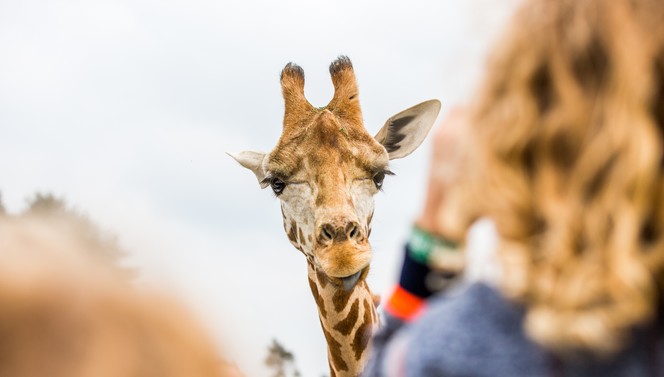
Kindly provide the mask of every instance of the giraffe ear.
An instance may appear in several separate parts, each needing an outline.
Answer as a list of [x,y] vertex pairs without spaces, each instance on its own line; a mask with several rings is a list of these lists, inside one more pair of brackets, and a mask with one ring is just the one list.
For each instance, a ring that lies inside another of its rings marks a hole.
[[245,151],[241,152],[232,154],[227,152],[228,155],[234,159],[240,164],[244,167],[250,170],[255,174],[258,181],[261,186],[261,188],[265,188],[268,184],[264,182],[266,175],[263,163],[266,156],[266,153],[251,151]]
[[375,139],[384,146],[388,153],[390,160],[395,159],[402,158],[413,152],[424,140],[435,121],[441,108],[441,103],[437,100],[428,100],[405,110],[389,118],[379,132],[376,134]]

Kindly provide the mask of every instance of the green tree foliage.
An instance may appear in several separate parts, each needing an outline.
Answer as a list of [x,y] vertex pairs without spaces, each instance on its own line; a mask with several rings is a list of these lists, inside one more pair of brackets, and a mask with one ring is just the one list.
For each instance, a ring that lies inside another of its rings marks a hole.
[[301,375],[295,364],[295,358],[292,352],[289,351],[284,347],[274,338],[271,345],[268,348],[268,354],[265,360],[265,364],[273,371],[272,377],[288,377],[286,376],[300,377]]
[[67,206],[65,200],[57,197],[50,193],[43,194],[39,192],[36,192],[33,197],[26,198],[27,207],[22,214],[33,215],[49,216],[60,215],[65,215],[67,211]]
[[18,216],[35,216],[59,220],[58,225],[69,228],[67,230],[74,231],[82,238],[87,250],[95,253],[94,257],[99,259],[113,269],[121,276],[128,280],[133,279],[136,275],[136,271],[121,264],[122,260],[128,253],[120,246],[117,235],[104,231],[88,217],[72,208],[68,206],[66,202],[63,198],[59,198],[49,193],[44,194],[37,192],[34,196],[27,199],[27,208]]

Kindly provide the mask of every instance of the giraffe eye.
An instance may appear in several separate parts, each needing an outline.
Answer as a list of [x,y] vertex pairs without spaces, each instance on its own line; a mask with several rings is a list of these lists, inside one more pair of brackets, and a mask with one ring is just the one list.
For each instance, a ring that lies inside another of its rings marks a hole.
[[384,179],[386,175],[394,175],[394,173],[388,170],[384,169],[384,170],[377,172],[373,175],[372,179],[377,189],[380,190],[382,189]]
[[373,176],[373,181],[376,187],[376,188],[380,190],[382,187],[385,176],[385,172],[379,172]]
[[271,187],[275,194],[277,195],[281,194],[284,189],[286,185],[286,183],[280,179],[278,178],[273,178],[270,182]]

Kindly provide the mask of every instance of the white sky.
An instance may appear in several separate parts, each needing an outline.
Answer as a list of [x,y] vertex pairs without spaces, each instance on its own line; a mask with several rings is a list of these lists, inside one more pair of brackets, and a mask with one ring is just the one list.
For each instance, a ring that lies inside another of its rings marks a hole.
[[[139,267],[145,281],[160,284],[184,298],[196,309],[220,343],[225,343],[248,376],[266,376],[262,363],[272,336],[294,352],[303,376],[315,377],[328,373],[325,345],[307,283],[305,259],[291,247],[283,233],[278,202],[268,190],[260,191],[254,176],[226,156],[224,152],[251,149],[267,151],[275,145],[280,132],[283,107],[278,79],[281,68],[291,60],[304,67],[307,78],[306,93],[313,106],[325,106],[333,91],[327,67],[340,53],[351,57],[358,79],[366,127],[374,134],[389,116],[423,100],[439,98],[444,111],[470,97],[481,75],[485,54],[518,0],[375,1],[247,0],[240,1],[114,0],[45,1],[31,0],[0,0],[0,192],[9,211],[22,210],[26,197],[39,190],[61,195],[116,235],[132,254],[128,262]],[[375,292],[387,294],[398,273],[402,243],[422,201],[429,149],[428,141],[416,153],[391,165],[397,176],[387,178],[383,193],[378,193],[372,238],[375,254],[370,283]]]

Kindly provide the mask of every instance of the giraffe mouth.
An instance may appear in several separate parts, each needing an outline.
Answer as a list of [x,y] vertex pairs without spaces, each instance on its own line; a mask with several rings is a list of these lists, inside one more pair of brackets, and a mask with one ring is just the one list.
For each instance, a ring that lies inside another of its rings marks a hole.
[[344,290],[348,292],[352,291],[358,283],[367,277],[369,271],[369,267],[368,265],[351,275],[344,277],[340,277],[334,278],[334,285],[339,288],[343,287]]
[[343,287],[345,291],[351,291],[355,286],[359,280],[362,274],[363,270],[360,270],[354,274],[346,277],[340,278],[342,281]]

